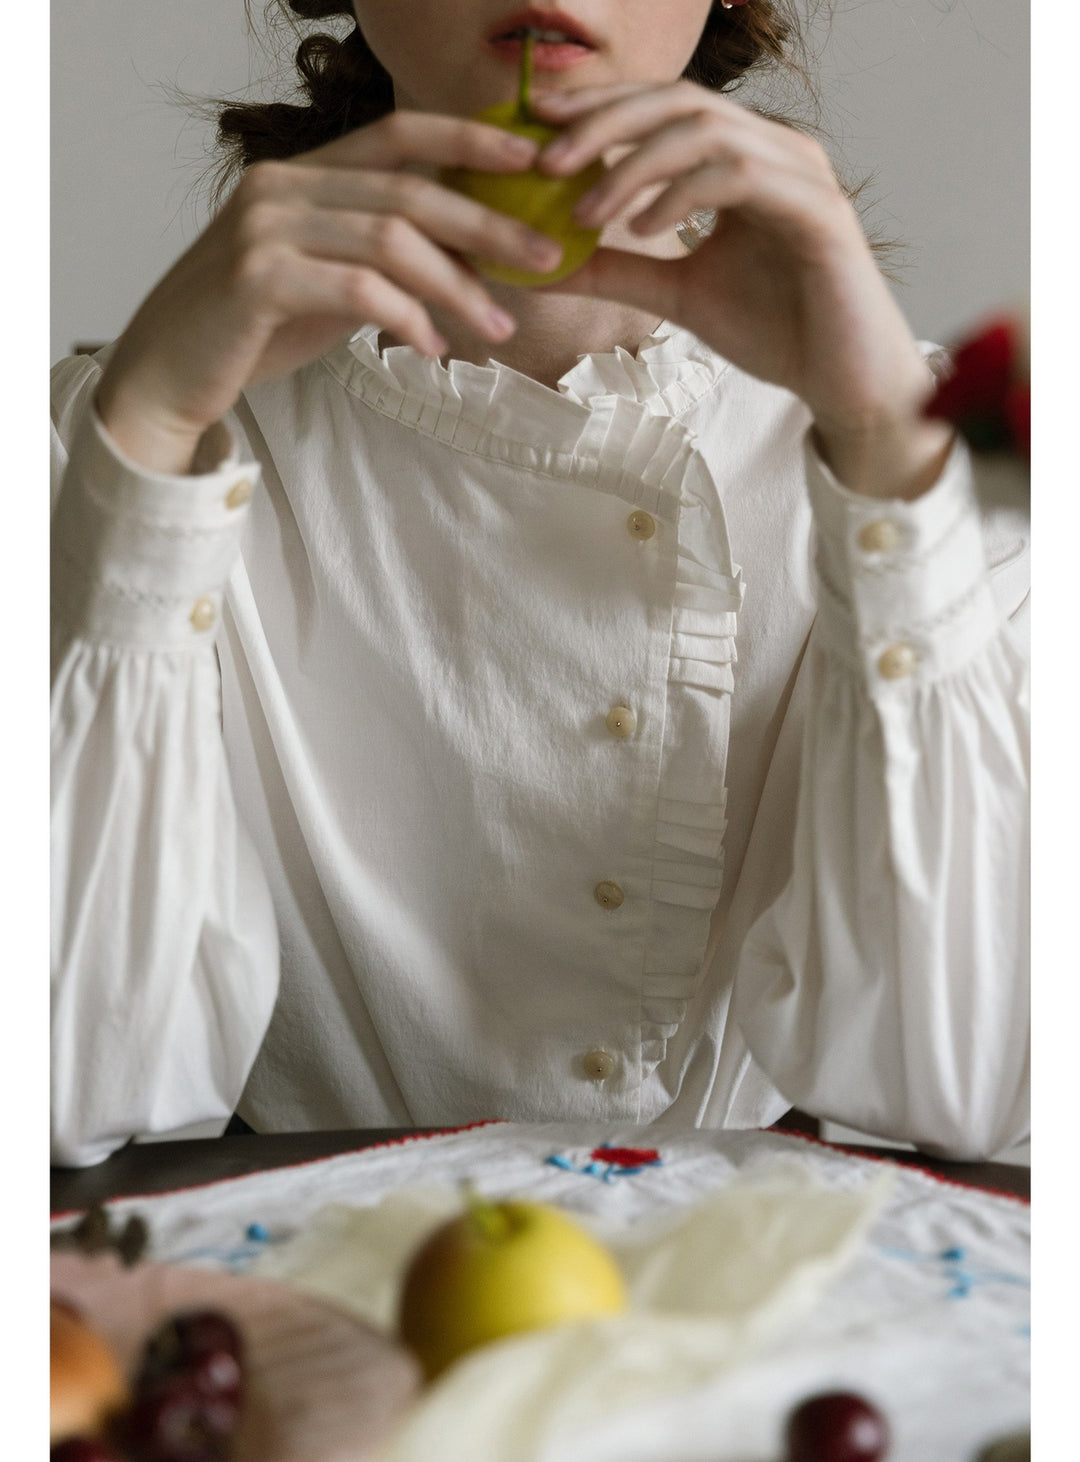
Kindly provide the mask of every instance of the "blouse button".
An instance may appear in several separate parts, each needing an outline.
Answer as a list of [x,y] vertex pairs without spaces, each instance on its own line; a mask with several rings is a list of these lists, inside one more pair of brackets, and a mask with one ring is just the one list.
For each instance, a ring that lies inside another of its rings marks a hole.
[[886,519],[870,521],[863,525],[856,536],[859,548],[868,553],[884,553],[895,549],[900,539],[900,534],[896,524]]
[[627,522],[628,531],[633,538],[639,541],[645,541],[652,538],[656,531],[656,522],[650,514],[642,510],[637,510],[629,515]]
[[904,678],[912,674],[917,667],[917,654],[910,644],[899,643],[889,647],[882,653],[877,662],[877,668],[882,677],[892,680]]
[[245,505],[251,498],[253,494],[253,485],[250,479],[242,478],[236,482],[225,498],[225,504],[228,509],[233,510]]
[[602,881],[594,888],[594,896],[599,905],[607,909],[613,910],[619,908],[624,900],[624,892],[617,883],[610,881]]
[[189,617],[191,623],[195,630],[201,632],[209,629],[214,623],[216,616],[215,604],[211,598],[204,596],[196,600]]
[[612,707],[606,718],[606,727],[610,734],[617,739],[627,739],[633,735],[636,729],[636,716],[632,709],[624,705],[617,705]]
[[601,1049],[597,1049],[588,1052],[583,1058],[583,1064],[586,1075],[592,1080],[599,1082],[606,1080],[613,1074],[615,1067],[615,1060],[611,1054]]

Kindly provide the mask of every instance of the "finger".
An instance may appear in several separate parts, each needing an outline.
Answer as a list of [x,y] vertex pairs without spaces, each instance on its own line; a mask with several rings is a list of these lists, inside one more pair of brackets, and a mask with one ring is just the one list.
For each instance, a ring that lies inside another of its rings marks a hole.
[[384,170],[398,169],[414,162],[491,171],[517,171],[530,167],[539,152],[536,142],[487,123],[466,119],[401,110],[336,139],[296,160],[317,165],[356,166]]
[[516,321],[497,306],[475,274],[460,264],[409,221],[397,215],[328,209],[305,212],[297,224],[295,242],[306,254],[314,258],[371,266],[408,295],[445,308],[486,340],[505,341],[516,329]]
[[407,173],[377,173],[341,168],[325,169],[319,174],[308,194],[311,202],[323,208],[398,215],[411,221],[415,226],[446,247],[529,271],[546,272],[556,267],[562,258],[562,248],[550,237],[513,218],[489,208],[436,182]]
[[666,183],[708,161],[734,163],[743,157],[754,157],[777,166],[786,165],[788,160],[765,137],[732,137],[723,123],[710,113],[697,112],[664,126],[643,144],[610,168],[604,178],[577,202],[573,214],[581,224],[599,227],[639,196],[644,189],[657,183]]
[[542,172],[560,175],[577,172],[618,143],[640,140],[667,122],[683,116],[704,112],[725,118],[730,126],[744,126],[747,113],[718,96],[690,83],[678,83],[671,86],[635,90],[589,112],[571,123],[540,154],[535,165]]
[[436,359],[450,347],[434,326],[426,309],[418,299],[371,267],[311,258],[282,247],[263,263],[267,276],[264,285],[264,297],[283,323],[305,316],[316,317],[336,316],[351,324],[375,324],[390,331],[423,354]]
[[554,284],[540,287],[538,293],[553,293],[604,298],[657,312],[670,319],[678,319],[685,260],[663,260],[619,250],[598,248],[579,270]]
[[634,233],[649,234],[674,226],[695,209],[737,210],[749,220],[764,226],[788,242],[808,246],[827,237],[845,203],[839,192],[832,193],[802,172],[776,168],[743,156],[738,159],[711,163],[679,177],[628,224]]
[[535,88],[530,99],[530,107],[538,113],[548,114],[554,119],[575,116],[597,106],[644,89],[643,83],[620,83],[602,87],[590,87],[561,92],[540,93]]

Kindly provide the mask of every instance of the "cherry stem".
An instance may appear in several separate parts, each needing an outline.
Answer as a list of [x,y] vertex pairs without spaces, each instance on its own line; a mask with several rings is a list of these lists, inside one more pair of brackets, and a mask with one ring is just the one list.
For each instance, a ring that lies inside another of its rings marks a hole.
[[536,120],[530,105],[532,74],[532,56],[533,46],[537,33],[534,29],[526,28],[519,71],[519,85],[517,101],[517,120],[527,124]]

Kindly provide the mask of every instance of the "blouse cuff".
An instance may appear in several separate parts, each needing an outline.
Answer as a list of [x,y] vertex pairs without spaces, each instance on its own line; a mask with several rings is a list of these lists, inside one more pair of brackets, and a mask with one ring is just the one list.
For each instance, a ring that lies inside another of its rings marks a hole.
[[818,632],[828,648],[862,673],[872,697],[888,696],[952,673],[970,661],[1001,628],[991,588],[967,446],[957,439],[936,485],[914,501],[870,498],[845,489],[818,454],[808,431],[804,444],[808,489],[815,520],[819,599]]
[[233,436],[220,421],[203,436],[195,457],[195,475],[162,474],[143,469],[119,450],[91,405],[76,435],[53,520],[53,586],[56,611],[67,630],[89,640],[134,648],[193,649],[212,641],[220,616],[225,585],[239,549],[240,536],[259,477],[258,465],[240,461]]

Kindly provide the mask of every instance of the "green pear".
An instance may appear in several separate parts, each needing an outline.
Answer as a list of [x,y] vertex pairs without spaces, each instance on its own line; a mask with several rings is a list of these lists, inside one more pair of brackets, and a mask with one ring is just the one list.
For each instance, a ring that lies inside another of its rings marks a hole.
[[[556,268],[543,274],[469,256],[471,262],[484,277],[499,282],[528,287],[557,282],[580,268],[597,248],[602,230],[580,226],[572,214],[577,201],[603,177],[606,169],[598,159],[579,173],[568,177],[551,177],[532,169],[508,174],[467,169],[444,169],[439,178],[445,185],[495,211],[512,216],[556,240],[563,248],[563,257]],[[529,31],[523,44],[517,100],[485,108],[476,114],[475,119],[537,141],[542,148],[563,130],[537,120],[530,107],[533,35]]]

